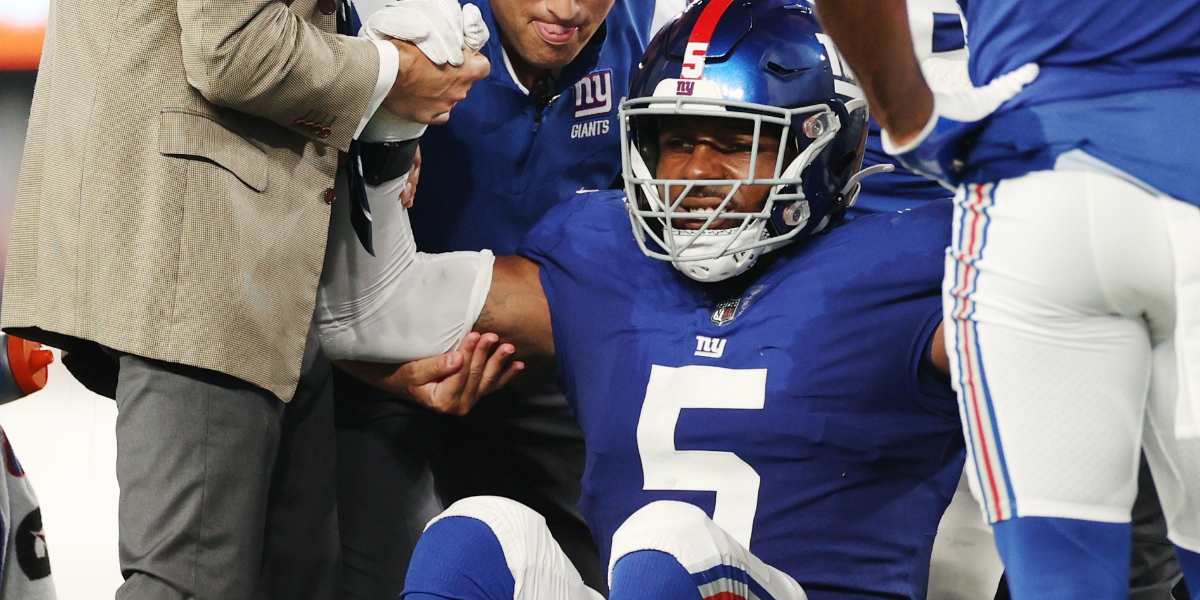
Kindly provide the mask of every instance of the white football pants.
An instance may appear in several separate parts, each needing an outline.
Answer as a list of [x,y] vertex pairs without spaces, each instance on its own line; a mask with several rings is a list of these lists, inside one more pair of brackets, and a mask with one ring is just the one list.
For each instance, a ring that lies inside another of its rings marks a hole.
[[[744,571],[774,600],[808,600],[802,588],[788,575],[764,563],[739,544],[718,526],[698,507],[683,502],[662,501],[649,504],[633,514],[614,534],[608,571],[611,585],[612,569],[618,560],[629,553],[644,550],[660,551],[674,556],[689,573],[700,573],[722,565]],[[483,522],[492,530],[500,544],[510,571],[515,581],[514,600],[604,600],[602,595],[584,585],[578,573],[552,536],[543,518],[533,510],[513,500],[497,497],[481,496],[459,500],[430,523],[452,516],[473,518]],[[701,595],[708,597],[726,592],[750,598],[748,584],[729,578],[723,578],[700,586]]]
[[1140,447],[1145,448],[1174,544],[1200,552],[1200,421],[1197,417],[1200,369],[1200,209],[1112,175],[1091,171],[1043,171],[993,184],[971,185],[959,190],[943,288],[947,346],[967,439],[969,484],[990,522],[1025,516],[1057,517],[1119,523],[1128,522],[1136,493]]
[[449,517],[467,517],[482,521],[495,535],[502,549],[507,567],[515,580],[513,600],[605,600],[602,594],[585,586],[579,573],[553,537],[545,519],[535,511],[514,500],[495,496],[474,496],[457,501],[427,524],[426,530],[439,520]]

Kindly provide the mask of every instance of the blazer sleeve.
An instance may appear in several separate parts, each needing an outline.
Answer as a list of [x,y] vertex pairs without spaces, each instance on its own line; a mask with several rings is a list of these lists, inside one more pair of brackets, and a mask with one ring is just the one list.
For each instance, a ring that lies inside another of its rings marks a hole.
[[177,0],[184,68],[189,83],[211,103],[269,119],[336,148],[347,149],[374,92],[379,73],[379,51],[371,41],[328,33],[296,14],[281,0]]

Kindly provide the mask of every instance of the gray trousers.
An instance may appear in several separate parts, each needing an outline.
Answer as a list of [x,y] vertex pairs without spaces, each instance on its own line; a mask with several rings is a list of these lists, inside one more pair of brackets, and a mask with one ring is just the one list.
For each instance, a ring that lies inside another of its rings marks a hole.
[[119,513],[119,561],[125,581],[115,594],[118,600],[239,600],[243,599],[320,600],[335,598],[339,567],[335,482],[335,454],[330,367],[310,332],[300,387],[289,404],[262,389],[225,374],[113,352],[120,364],[116,396],[117,477],[120,488]]

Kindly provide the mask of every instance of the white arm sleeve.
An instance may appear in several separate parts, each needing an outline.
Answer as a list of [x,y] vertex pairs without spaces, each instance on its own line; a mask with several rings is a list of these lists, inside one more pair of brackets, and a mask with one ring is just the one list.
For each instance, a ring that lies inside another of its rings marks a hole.
[[417,253],[408,216],[398,199],[408,175],[374,186],[366,186],[372,214],[372,233],[376,256],[371,256],[362,248],[350,223],[349,193],[342,177],[338,179],[338,200],[333,204],[326,255],[317,298],[315,320],[323,350],[330,359],[399,363],[433,356],[455,349],[479,316],[491,284],[494,257],[490,251],[433,254]]

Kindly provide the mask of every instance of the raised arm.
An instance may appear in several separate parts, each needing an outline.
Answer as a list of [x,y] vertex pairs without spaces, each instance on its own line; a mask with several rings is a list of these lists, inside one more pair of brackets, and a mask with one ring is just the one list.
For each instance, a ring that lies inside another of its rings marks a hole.
[[982,86],[933,91],[924,79],[911,42],[905,0],[829,0],[818,3],[818,12],[824,26],[848,62],[864,90],[874,116],[882,127],[882,147],[908,168],[938,181],[950,189],[956,189],[962,181],[964,143],[986,118],[1038,77],[1038,65],[1029,63],[998,77]]
[[905,0],[829,0],[817,3],[817,11],[822,24],[852,68],[867,97],[873,116],[889,133],[896,145],[902,145],[918,135],[929,120],[933,110],[933,95],[922,75],[913,46]]

